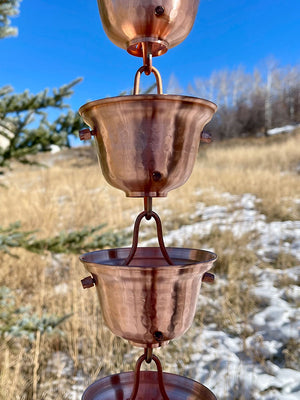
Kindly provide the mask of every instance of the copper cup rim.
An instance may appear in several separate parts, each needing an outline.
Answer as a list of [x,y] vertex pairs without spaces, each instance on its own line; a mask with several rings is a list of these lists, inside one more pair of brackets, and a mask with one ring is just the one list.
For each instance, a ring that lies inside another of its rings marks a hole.
[[[83,393],[82,400],[87,400],[100,399],[99,395],[105,394],[105,389],[113,387],[112,381],[119,382],[118,384],[125,389],[128,387],[131,391],[134,378],[134,371],[128,371],[106,376],[93,382]],[[216,400],[214,393],[204,385],[193,379],[173,373],[163,372],[164,384],[167,390],[170,385],[173,391],[177,388],[185,388],[187,396],[194,395],[198,396],[200,395],[203,400],[205,395],[210,400]],[[144,379],[153,381],[157,381],[157,371],[141,371],[141,381],[140,385],[143,385]],[[174,396],[170,395],[170,399],[174,398]]]
[[137,95],[130,95],[111,97],[96,100],[88,102],[79,108],[79,114],[82,115],[86,111],[91,108],[95,107],[99,108],[105,106],[116,103],[135,102],[139,103],[145,101],[166,101],[173,102],[188,103],[201,106],[205,106],[209,108],[214,112],[218,109],[216,104],[208,100],[201,98],[190,96],[181,95],[163,94],[139,94]]
[[[82,254],[79,258],[82,263],[91,264],[108,267],[116,267],[122,270],[140,270],[141,268],[144,270],[151,270],[156,269],[174,272],[174,269],[179,270],[188,269],[196,265],[203,265],[212,263],[217,260],[217,254],[208,250],[187,248],[167,247],[165,249],[171,253],[181,253],[176,257],[175,255],[169,254],[171,259],[173,257],[179,259],[180,263],[180,256],[184,257],[185,253],[187,258],[190,252],[195,252],[198,256],[202,255],[208,257],[202,260],[199,260],[195,257],[188,262],[186,257],[181,259],[186,261],[182,264],[169,265],[161,254],[159,247],[138,247],[136,253],[137,259],[142,257],[144,252],[154,252],[158,255],[153,258],[160,258],[167,264],[161,265],[130,265],[122,265],[122,261],[121,257],[115,258],[113,257],[109,258],[109,254],[121,252],[129,253],[132,248],[125,248],[119,248],[99,250]],[[102,259],[101,255],[107,255],[106,259]],[[111,263],[114,259],[120,263]],[[147,254],[142,258],[147,259]],[[124,259],[126,259],[126,255],[124,255]]]

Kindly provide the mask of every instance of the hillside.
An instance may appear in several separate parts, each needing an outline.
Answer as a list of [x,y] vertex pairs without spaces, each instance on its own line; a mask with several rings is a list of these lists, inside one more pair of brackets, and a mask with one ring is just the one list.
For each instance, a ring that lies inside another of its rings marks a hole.
[[[300,294],[299,286],[300,266],[300,164],[299,151],[300,135],[299,131],[270,137],[230,140],[201,145],[198,159],[191,178],[183,187],[172,192],[164,199],[154,199],[153,206],[162,219],[166,244],[170,246],[208,249],[216,252],[219,257],[214,269],[217,282],[213,285],[203,285],[193,326],[183,337],[156,351],[163,362],[163,370],[185,375],[206,385],[222,400],[295,400],[299,398],[300,320],[299,316]],[[0,315],[1,351],[0,400],[47,400],[80,399],[84,389],[95,379],[115,372],[131,370],[141,350],[132,348],[127,342],[115,337],[103,325],[95,290],[83,291],[79,280],[87,275],[78,259],[79,254],[56,253],[44,247],[40,255],[14,245],[13,240],[6,245],[11,254],[1,252],[0,289]],[[129,199],[106,183],[101,174],[93,148],[83,147],[61,151],[55,154],[41,153],[34,160],[46,166],[13,164],[12,169],[0,178],[0,225],[4,228],[17,221],[22,225],[17,232],[32,231],[37,241],[61,234],[106,224],[97,234],[108,237],[108,247],[119,238],[122,245],[130,245],[134,219],[144,206],[141,199]],[[152,244],[155,231],[152,222],[142,224],[142,245]]]

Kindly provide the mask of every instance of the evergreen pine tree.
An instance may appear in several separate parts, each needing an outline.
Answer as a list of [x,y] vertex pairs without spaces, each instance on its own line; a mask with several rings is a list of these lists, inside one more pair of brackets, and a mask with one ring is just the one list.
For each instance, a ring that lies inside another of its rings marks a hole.
[[10,25],[11,21],[10,21],[9,17],[15,16],[19,14],[19,9],[20,1],[18,0],[0,0],[0,39],[6,37],[12,36],[16,36],[18,33],[18,29],[15,27],[11,27]]
[[[61,114],[52,122],[49,121],[47,113],[49,108],[60,109],[66,109],[68,106],[64,101],[73,94],[72,87],[81,81],[81,77],[70,83],[62,86],[51,93],[46,89],[37,94],[32,94],[28,91],[19,94],[13,93],[13,88],[9,86],[0,87],[0,172],[3,172],[3,168],[9,166],[11,160],[14,159],[24,163],[29,163],[27,156],[31,154],[35,154],[39,151],[47,151],[51,149],[51,145],[65,146],[69,146],[69,135],[76,134],[81,127],[82,123],[78,114],[69,109],[65,114]],[[10,26],[9,16],[13,16],[19,13],[19,0],[0,0],[0,39],[17,34],[17,29]]]

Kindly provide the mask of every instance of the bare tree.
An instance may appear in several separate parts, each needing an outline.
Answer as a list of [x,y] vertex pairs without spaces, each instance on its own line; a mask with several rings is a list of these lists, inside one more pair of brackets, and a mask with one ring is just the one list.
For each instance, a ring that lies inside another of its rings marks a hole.
[[288,120],[292,122],[296,122],[299,118],[299,110],[300,88],[300,66],[295,66],[287,69],[282,79],[282,84],[283,88],[282,92],[284,97],[283,100],[285,102],[287,111],[287,116]]
[[183,91],[182,87],[181,87],[179,82],[175,75],[173,74],[171,74],[167,87],[167,91],[166,92],[170,94],[181,94]]
[[188,86],[188,92],[195,96],[204,97],[217,103],[219,108],[218,112],[206,129],[211,131],[217,137],[221,139],[230,137],[263,134],[267,135],[271,128],[291,123],[300,123],[300,65],[291,67],[279,68],[276,60],[269,58],[259,68],[255,68],[252,74],[246,73],[242,67],[232,71],[214,71],[208,79],[195,78],[194,83]]

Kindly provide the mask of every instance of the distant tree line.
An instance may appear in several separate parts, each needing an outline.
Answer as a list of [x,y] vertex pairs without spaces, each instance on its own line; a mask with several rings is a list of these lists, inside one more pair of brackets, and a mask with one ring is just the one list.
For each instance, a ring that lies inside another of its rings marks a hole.
[[242,67],[232,71],[214,71],[208,79],[196,78],[193,84],[189,85],[188,90],[189,94],[216,102],[219,108],[211,123],[207,126],[206,130],[212,133],[215,138],[222,139],[244,136],[252,136],[260,134],[268,135],[270,129],[290,124],[298,124],[300,120],[300,66],[288,66],[281,68],[276,66],[276,61],[268,59],[263,70],[255,69],[253,74],[246,73]]

